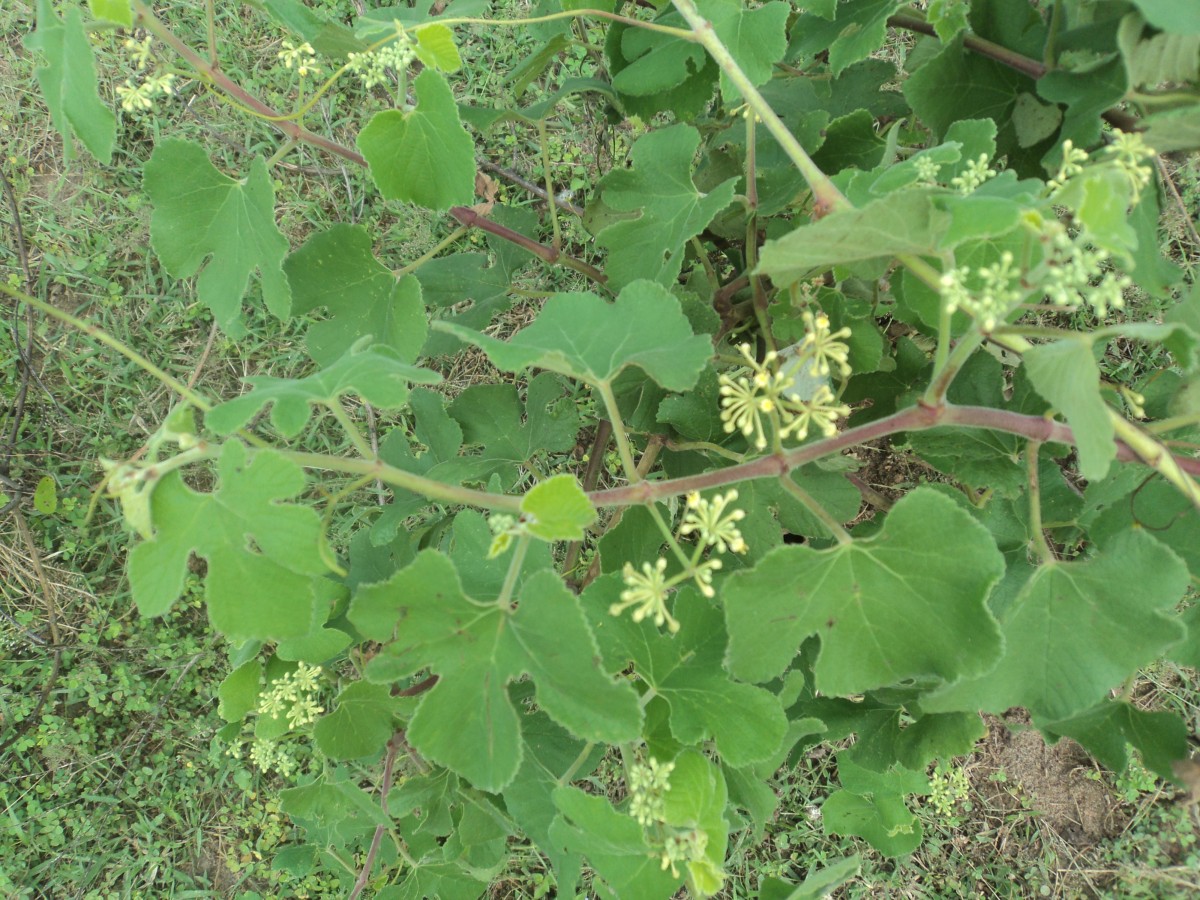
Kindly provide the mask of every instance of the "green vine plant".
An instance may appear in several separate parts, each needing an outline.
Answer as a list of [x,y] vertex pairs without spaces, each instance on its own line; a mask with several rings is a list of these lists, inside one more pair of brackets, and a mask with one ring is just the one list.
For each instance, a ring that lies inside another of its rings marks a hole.
[[[228,639],[230,670],[218,697],[228,747],[288,783],[281,802],[304,836],[276,861],[285,872],[324,867],[355,898],[480,897],[519,845],[542,855],[561,895],[655,898],[720,894],[733,832],[760,835],[776,808],[773,774],[818,743],[837,742],[837,780],[819,808],[823,827],[898,857],[921,844],[919,809],[936,766],[970,751],[986,730],[982,715],[1024,706],[1047,739],[1069,736],[1118,771],[1134,747],[1149,771],[1172,781],[1189,737],[1178,716],[1136,707],[1120,685],[1160,658],[1200,666],[1200,607],[1185,602],[1199,570],[1200,293],[1159,250],[1159,155],[1200,146],[1200,11],[1159,0],[939,0],[913,7],[900,0],[673,0],[665,2],[542,0],[524,21],[490,18],[487,0],[379,8],[342,21],[297,0],[249,3],[284,29],[275,63],[293,75],[295,110],[275,110],[224,71],[213,0],[207,2],[207,48],[193,48],[137,0],[38,1],[34,49],[43,96],[64,143],[110,164],[121,117],[158,116],[160,137],[143,170],[155,257],[237,339],[248,303],[306,323],[311,372],[299,378],[251,377],[240,397],[204,398],[93,327],[7,285],[3,292],[83,329],[163,379],[179,401],[140,459],[106,462],[106,485],[133,533],[127,573],[141,614],[161,616],[180,598],[190,560],[202,559],[208,620]],[[379,237],[360,224],[336,224],[293,248],[277,227],[271,169],[299,145],[365,169],[383,199],[448,214],[450,237],[397,272],[374,255]],[[545,165],[546,241],[530,214],[475,197],[481,148],[497,127],[524,129],[547,153],[547,121],[591,105],[636,137],[590,190],[578,224]],[[278,152],[223,173],[199,143],[170,137],[171,96],[205,90],[279,132]],[[540,100],[492,108],[459,99],[462,29],[531,29],[542,43],[516,73]],[[536,295],[533,321],[501,339],[491,326],[522,295],[511,282],[528,265],[560,270],[588,289]],[[1126,385],[1107,381],[1097,361],[1115,341],[1156,346],[1161,364]],[[354,147],[320,133],[319,99],[353,88],[362,116]],[[510,380],[472,385],[451,398],[437,386],[456,355],[481,351]],[[128,42],[127,79],[101,86],[92,58],[96,37],[116,28]],[[869,459],[903,453],[929,475],[903,490],[872,487]],[[346,433],[344,455],[307,448],[322,413]],[[586,74],[562,79],[554,60],[582,43]],[[910,37],[903,69],[877,52],[897,32]],[[608,795],[592,788],[601,763],[618,774]],[[480,229],[492,256],[454,246]],[[761,896],[809,896],[770,878]],[[831,886],[857,871],[844,864],[816,877]],[[305,743],[316,761],[297,767],[295,748]]]

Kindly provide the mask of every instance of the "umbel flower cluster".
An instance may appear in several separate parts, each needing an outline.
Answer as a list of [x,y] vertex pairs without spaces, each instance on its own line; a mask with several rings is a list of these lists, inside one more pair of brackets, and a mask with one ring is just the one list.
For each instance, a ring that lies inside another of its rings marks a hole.
[[[1124,292],[1133,284],[1130,278],[1110,268],[1111,254],[1090,241],[1085,230],[1072,229],[1054,217],[1029,213],[1026,225],[1034,232],[1043,251],[1040,263],[1025,272],[1016,264],[1012,252],[1004,252],[998,261],[984,267],[950,267],[939,279],[943,300],[949,313],[962,310],[974,318],[983,332],[991,332],[1009,317],[1032,295],[1043,297],[1055,311],[1072,312],[1086,305],[1099,319],[1124,306]],[[1148,162],[1155,155],[1139,133],[1117,133],[1112,143],[1093,156],[1065,140],[1059,170],[1047,184],[1047,198],[1056,206],[1073,203],[1071,182],[1091,168],[1111,168],[1127,179],[1133,202],[1150,182],[1153,174]]]
[[835,368],[843,379],[849,374],[848,345],[841,340],[851,335],[848,328],[831,331],[828,316],[804,311],[806,334],[796,349],[796,361],[782,367],[779,353],[769,351],[762,362],[756,360],[748,344],[739,345],[739,351],[748,365],[736,373],[719,375],[721,417],[726,433],[740,431],[760,451],[768,446],[768,430],[781,441],[793,437],[804,441],[813,427],[827,437],[836,433],[837,420],[850,414],[849,407],[838,402],[829,384],[820,384],[807,399],[796,392],[796,373],[805,371],[819,378],[827,378]]
[[321,74],[323,70],[322,66],[315,62],[316,52],[308,41],[297,46],[290,41],[284,40],[282,44],[283,49],[277,53],[277,58],[281,60],[288,69],[295,69],[300,78]]
[[632,619],[638,623],[649,617],[658,628],[666,625],[670,633],[678,632],[680,626],[667,607],[667,600],[674,587],[691,578],[704,596],[711,597],[716,594],[712,584],[713,573],[722,567],[721,559],[702,559],[705,550],[711,547],[720,552],[745,553],[748,548],[737,526],[745,516],[744,510],[729,507],[739,496],[735,489],[709,500],[694,492],[688,495],[686,511],[679,532],[681,536],[697,536],[699,540],[692,557],[684,569],[669,579],[666,574],[668,566],[666,558],[660,558],[653,564],[643,563],[640,572],[630,563],[626,563],[622,572],[625,587],[618,602],[610,606],[610,613],[615,616],[633,607]]
[[174,94],[174,82],[176,77],[173,73],[151,72],[146,71],[153,63],[153,55],[151,47],[152,37],[148,35],[141,40],[127,39],[124,45],[136,70],[139,74],[140,80],[126,79],[125,83],[116,87],[116,92],[120,100],[122,109],[127,113],[143,112],[153,108],[155,99],[162,96],[170,96]]
[[[275,680],[269,689],[261,694],[257,709],[258,715],[285,719],[291,729],[297,729],[313,723],[325,709],[317,703],[316,697],[320,689],[321,668],[300,663],[297,669]],[[287,778],[297,769],[297,763],[291,748],[278,741],[256,737],[250,746],[249,759],[262,772],[275,771]],[[242,745],[234,743],[226,752],[232,757],[241,757]]]
[[[670,776],[674,768],[674,762],[662,763],[651,757],[646,763],[635,761],[629,768],[628,779],[629,801],[629,814],[645,829],[662,829],[666,822],[665,809],[665,796],[670,789]],[[670,868],[673,876],[679,876],[677,866],[702,859],[707,847],[707,834],[694,828],[662,835],[661,867],[665,870]]]

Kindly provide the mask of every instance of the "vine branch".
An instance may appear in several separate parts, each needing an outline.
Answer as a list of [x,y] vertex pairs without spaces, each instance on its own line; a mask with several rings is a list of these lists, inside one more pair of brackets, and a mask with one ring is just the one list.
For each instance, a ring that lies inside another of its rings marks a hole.
[[[1026,56],[980,36],[966,32],[963,36],[963,47],[1022,73],[1035,80],[1040,79],[1051,70],[1045,63]],[[887,23],[890,27],[936,37],[937,33],[933,25],[918,16],[900,13],[888,18]],[[1114,107],[1102,113],[1102,117],[1116,128],[1126,132],[1140,130],[1141,125],[1138,119]]]

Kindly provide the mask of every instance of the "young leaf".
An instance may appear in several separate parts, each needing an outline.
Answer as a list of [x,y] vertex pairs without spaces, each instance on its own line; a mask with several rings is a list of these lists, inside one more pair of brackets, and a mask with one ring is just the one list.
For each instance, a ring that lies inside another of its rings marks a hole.
[[205,424],[218,434],[225,435],[238,429],[269,404],[273,404],[270,421],[283,437],[294,437],[306,426],[312,415],[314,406],[338,404],[345,394],[354,393],[381,409],[397,409],[407,401],[410,383],[433,384],[442,380],[438,373],[401,362],[383,349],[368,348],[347,354],[327,368],[301,379],[286,379],[269,376],[253,376],[244,380],[253,387],[250,393],[218,405],[205,415]]
[[416,53],[423,63],[441,72],[452,73],[456,72],[461,68],[462,62],[452,31],[448,26],[432,22],[415,29],[414,33],[417,39]]
[[426,339],[428,328],[420,283],[411,275],[398,280],[371,252],[372,238],[365,228],[338,223],[314,235],[284,261],[283,267],[292,292],[292,315],[299,316],[324,305],[331,318],[310,325],[306,337],[309,355],[321,366],[329,366],[364,336],[372,335],[376,344],[393,348],[404,362],[416,361]]
[[536,366],[593,384],[610,383],[627,366],[638,366],[663,387],[680,392],[692,388],[713,351],[708,337],[694,335],[676,297],[654,282],[638,281],[627,286],[612,304],[591,293],[563,293],[549,298],[534,323],[507,340],[500,340],[448,323],[434,323],[435,330],[445,331],[483,349],[498,368],[509,373]]
[[130,0],[89,0],[89,8],[93,16],[106,21],[110,21],[127,28],[133,24]]
[[733,200],[736,178],[727,179],[706,194],[699,191],[692,180],[692,162],[699,145],[700,135],[693,127],[680,124],[646,134],[635,142],[630,152],[632,168],[613,170],[601,180],[599,189],[604,203],[613,210],[638,213],[637,217],[619,221],[601,230],[596,237],[597,243],[611,251],[605,271],[613,288],[620,288],[642,278],[654,280],[665,286],[673,284],[682,269],[684,244],[699,233]]
[[943,43],[949,43],[961,32],[969,28],[968,14],[969,10],[969,0],[931,0],[927,12],[927,20],[933,25],[939,39]]
[[521,502],[521,511],[528,532],[541,540],[549,541],[580,540],[584,537],[584,530],[596,520],[596,511],[573,475],[560,474],[541,482],[526,493]]
[[1036,717],[1050,721],[1069,719],[1097,704],[1112,686],[1155,659],[1184,636],[1184,628],[1169,613],[1183,596],[1190,580],[1185,566],[1174,553],[1141,530],[1118,536],[1091,559],[1043,564],[1026,584],[1001,621],[1006,650],[998,666],[981,678],[970,678],[939,691],[921,701],[925,711],[984,710],[1000,713],[1012,706],[1026,706]]
[[[251,457],[242,443],[233,440],[224,446],[218,463],[219,487],[214,493],[198,493],[186,485],[176,471],[163,477],[151,498],[155,536],[140,543],[130,552],[129,575],[134,599],[143,615],[164,615],[181,593],[191,552],[207,559],[206,595],[212,625],[235,640],[275,640],[306,635],[312,630],[318,602],[310,578],[328,571],[318,550],[321,534],[320,518],[313,509],[281,501],[301,493],[307,481],[301,469],[271,450],[257,451]],[[257,552],[249,547],[252,538]]]
[[35,73],[55,129],[63,138],[65,159],[73,158],[72,136],[78,137],[94,158],[106,165],[110,163],[116,132],[116,117],[99,96],[93,53],[78,4],[68,4],[64,19],[57,18],[52,0],[37,0],[37,29],[25,39],[25,46],[42,54],[46,63],[38,67]]
[[554,573],[540,570],[524,584],[516,610],[476,602],[464,595],[451,561],[441,554],[425,550],[414,563],[383,583],[361,588],[352,601],[348,617],[367,638],[388,642],[367,668],[371,680],[391,681],[427,667],[440,677],[436,686],[425,696],[408,729],[409,740],[424,757],[455,770],[483,790],[499,791],[513,779],[522,760],[518,715],[504,686],[527,673],[535,684],[538,705],[557,722],[579,737],[599,742],[623,742],[638,738],[641,718],[635,691],[626,683],[613,682],[598,666],[595,644],[576,599]]
[[357,143],[370,168],[371,175],[384,198],[412,202],[438,212],[456,204],[470,204],[474,195],[474,142],[462,126],[451,89],[443,77],[428,67],[412,82],[418,102],[416,109],[406,112],[394,109],[377,113],[360,133]]
[[[949,681],[982,673],[993,665],[1001,650],[999,628],[985,605],[988,592],[1004,571],[1003,559],[987,531],[951,500],[933,491],[916,489],[894,505],[877,536],[819,551],[803,546],[785,546],[770,552],[754,569],[733,574],[722,589],[730,640],[728,660],[732,673],[749,681],[763,682],[782,674],[805,638],[819,634],[822,648],[814,666],[815,688],[829,695],[849,695],[913,678],[936,676]],[[924,625],[930,620],[939,623],[935,630]]]
[[244,182],[227,177],[212,165],[202,147],[189,141],[167,140],[158,143],[144,168],[143,185],[155,208],[151,220],[151,243],[166,271],[178,279],[191,276],[204,266],[197,283],[198,298],[211,309],[219,325],[233,337],[245,333],[240,318],[241,301],[252,269],[259,270],[266,306],[277,318],[286,318],[290,311],[290,293],[281,265],[289,244],[275,223],[273,186],[264,159],[256,157]]

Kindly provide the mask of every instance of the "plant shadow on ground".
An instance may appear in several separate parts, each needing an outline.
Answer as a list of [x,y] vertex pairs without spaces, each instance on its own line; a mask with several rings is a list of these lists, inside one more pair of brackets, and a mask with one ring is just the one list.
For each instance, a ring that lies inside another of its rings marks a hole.
[[[9,898],[143,896],[237,897],[248,891],[291,897],[326,897],[327,883],[273,872],[270,859],[294,836],[275,799],[283,783],[228,755],[217,739],[216,689],[226,669],[224,649],[208,631],[193,577],[187,601],[162,620],[143,620],[134,613],[122,572],[125,541],[118,511],[103,499],[87,521],[100,459],[132,456],[168,411],[169,399],[155,380],[78,336],[39,322],[34,325],[40,380],[33,385],[5,472],[25,485],[49,474],[57,484],[54,511],[25,510],[31,541],[9,517],[0,520],[0,730],[5,777],[0,783],[0,894]],[[819,811],[831,778],[832,753],[820,747],[778,774],[780,809],[761,842],[737,845],[724,898],[751,897],[765,875],[797,877],[855,851],[865,856],[862,875],[836,893],[844,897],[1193,897],[1200,888],[1200,828],[1195,807],[1135,767],[1116,776],[1103,773],[1069,740],[1049,747],[1014,714],[995,721],[975,754],[955,763],[964,774],[943,807],[922,812],[930,841],[910,859],[884,860],[853,841],[824,834]],[[0,57],[0,117],[4,170],[13,183],[40,292],[131,346],[148,349],[158,365],[209,394],[232,396],[244,375],[294,373],[305,365],[298,328],[250,315],[250,337],[235,344],[219,335],[185,286],[163,277],[147,247],[149,212],[139,198],[140,166],[157,136],[150,120],[124,122],[120,165],[104,172],[84,158],[66,165],[34,87],[32,59],[19,42],[32,23],[32,4],[18,0],[0,9],[0,28],[9,52]],[[376,201],[364,175],[301,151],[276,176],[284,228],[295,247],[312,231],[343,218],[374,221],[397,265],[427,249],[451,229],[428,214],[403,215]],[[269,132],[204,96],[172,128],[218,138],[218,165],[233,169],[269,145]],[[282,99],[289,87],[264,65],[279,37],[250,12],[229,14],[223,24],[243,53],[228,69]],[[573,190],[594,176],[594,159],[621,152],[611,132],[577,135],[555,129],[556,181]],[[1138,700],[1167,703],[1185,715],[1194,733],[1200,720],[1200,680],[1195,672],[1165,667],[1147,673],[1134,689]],[[554,885],[540,856],[520,854],[491,892],[496,897],[551,897]],[[481,75],[474,89],[503,91],[495,76],[522,56],[518,44],[480,37],[472,58]],[[541,179],[537,142],[513,131],[496,135],[495,160]],[[880,492],[930,476],[894,454],[883,454],[861,476]],[[8,327],[0,347],[0,401],[11,402],[19,366]],[[1172,228],[1172,255],[1187,263],[1200,253],[1185,214]],[[1185,209],[1200,193],[1195,165],[1172,170]],[[22,278],[14,241],[0,249],[0,276]],[[466,365],[449,378],[460,385],[486,373]],[[621,791],[615,769],[596,789]],[[338,136],[340,110],[329,108],[326,125]],[[530,291],[563,287],[534,277]],[[281,338],[294,349],[279,355]]]

